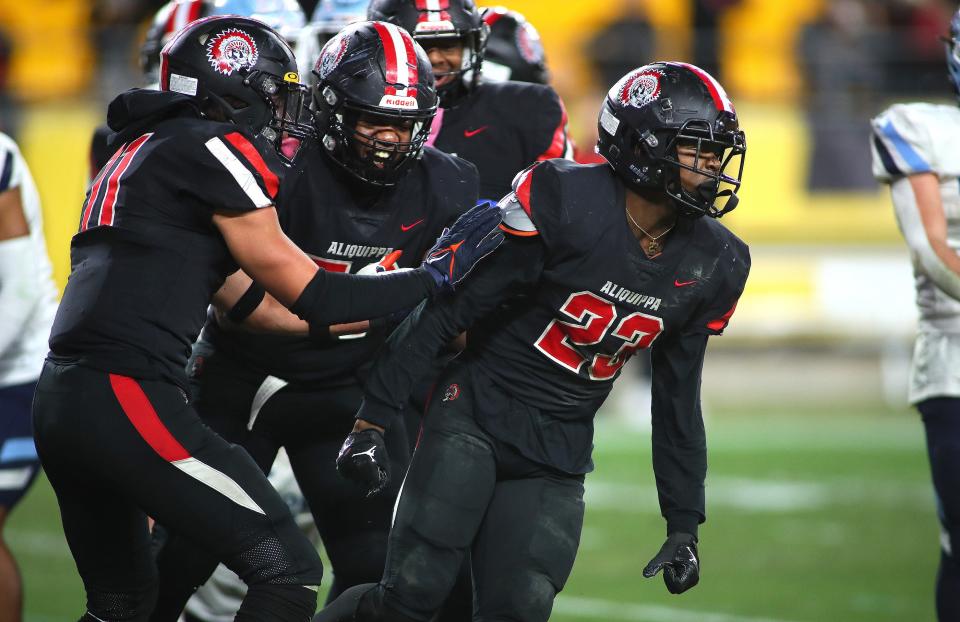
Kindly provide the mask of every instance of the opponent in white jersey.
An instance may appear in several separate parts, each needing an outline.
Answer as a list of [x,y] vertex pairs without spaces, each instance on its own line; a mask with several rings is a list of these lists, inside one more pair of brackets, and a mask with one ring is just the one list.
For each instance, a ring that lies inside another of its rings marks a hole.
[[[895,105],[873,120],[873,169],[876,179],[889,184],[900,229],[911,251],[916,283],[919,318],[910,381],[909,400],[922,414],[942,530],[941,562],[936,585],[936,604],[939,621],[960,620],[960,565],[956,555],[960,540],[960,252],[960,108],[955,106],[916,103]],[[960,10],[953,16],[947,50],[950,78],[960,96]]]
[[30,486],[39,470],[39,462],[32,437],[30,411],[33,394],[47,351],[47,341],[56,309],[57,288],[52,279],[52,269],[45,248],[39,197],[29,170],[15,142],[0,132],[0,622],[19,621],[21,617],[21,583],[17,568],[3,538],[3,527],[9,513]]

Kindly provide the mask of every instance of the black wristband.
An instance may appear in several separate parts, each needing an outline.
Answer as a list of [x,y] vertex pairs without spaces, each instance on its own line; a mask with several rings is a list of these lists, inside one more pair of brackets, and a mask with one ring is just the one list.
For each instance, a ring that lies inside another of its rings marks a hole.
[[308,324],[309,328],[309,337],[312,342],[323,345],[331,343],[337,340],[331,335],[330,327],[326,325],[312,324]]
[[265,290],[255,282],[252,282],[250,286],[227,313],[226,315],[229,320],[235,324],[239,324],[252,314],[255,309],[260,305],[265,296]]

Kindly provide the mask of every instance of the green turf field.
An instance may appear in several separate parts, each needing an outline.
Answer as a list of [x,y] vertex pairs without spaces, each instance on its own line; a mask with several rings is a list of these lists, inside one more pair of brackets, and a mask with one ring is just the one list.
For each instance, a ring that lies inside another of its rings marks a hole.
[[[550,619],[557,621],[592,620],[670,622],[933,621],[932,584],[937,558],[938,534],[920,424],[914,414],[877,407],[844,412],[768,410],[735,414],[713,411],[707,421],[710,444],[710,470],[707,483],[708,521],[701,529],[702,584],[683,596],[668,595],[660,579],[644,580],[639,572],[661,544],[664,534],[651,473],[648,435],[611,420],[598,427],[595,457],[597,469],[587,480],[587,518],[576,568]],[[63,539],[54,498],[46,481],[42,479],[12,517],[8,535],[26,577],[26,622],[72,621],[79,617],[83,604],[79,581]]]

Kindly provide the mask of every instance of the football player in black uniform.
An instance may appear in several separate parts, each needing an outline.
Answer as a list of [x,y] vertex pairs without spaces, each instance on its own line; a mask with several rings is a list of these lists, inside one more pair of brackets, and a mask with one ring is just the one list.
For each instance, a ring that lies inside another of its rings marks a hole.
[[368,429],[348,436],[337,465],[356,478],[355,463],[376,462],[380,452],[357,452],[358,434],[380,448],[379,428],[391,426],[411,384],[429,367],[434,352],[449,338],[470,326],[465,353],[446,368],[426,417],[423,436],[404,481],[389,542],[387,565],[379,585],[352,587],[313,620],[426,621],[443,600],[466,550],[471,550],[479,620],[545,621],[572,568],[582,527],[584,474],[591,470],[593,419],[627,359],[639,348],[651,348],[653,360],[653,463],[668,540],[643,571],[648,578],[663,570],[667,589],[679,594],[698,582],[697,530],[704,517],[705,439],[699,399],[700,377],[708,336],[722,333],[743,289],[749,268],[748,247],[715,219],[736,206],[745,142],[733,107],[719,84],[699,68],[681,63],[656,63],[632,71],[610,90],[601,112],[599,149],[610,164],[580,165],[556,159],[533,166],[517,177],[513,192],[502,200],[507,241],[455,296],[419,307],[391,336],[369,377],[357,425]]
[[536,28],[520,13],[500,6],[482,9],[482,17],[489,30],[486,42],[483,64],[482,75],[485,80],[503,81],[508,80],[541,84],[549,84],[550,76],[540,35]]
[[449,289],[496,240],[489,235],[500,221],[499,211],[478,206],[451,228],[418,270],[374,278],[332,274],[320,268],[281,232],[274,207],[282,170],[279,154],[284,135],[308,137],[313,129],[300,121],[304,94],[290,47],[262,22],[238,17],[212,17],[192,23],[171,40],[162,52],[161,90],[132,90],[112,101],[108,114],[117,151],[93,182],[83,207],[79,231],[72,241],[72,270],[51,332],[49,353],[34,397],[33,420],[38,453],[59,501],[65,534],[87,591],[87,611],[82,620],[146,620],[157,592],[156,569],[150,553],[147,514],[210,548],[250,586],[237,620],[304,620],[313,612],[322,569],[316,552],[295,526],[287,508],[248,453],[224,441],[202,424],[186,399],[185,361],[203,321],[207,303],[238,264],[296,314],[298,325],[325,326],[342,321],[380,316],[408,308],[439,288]]
[[567,115],[559,96],[547,85],[516,82],[483,82],[481,72],[488,28],[472,0],[372,0],[367,18],[392,22],[409,31],[427,51],[436,77],[441,109],[434,121],[430,144],[444,151],[468,160],[477,166],[481,180],[480,198],[497,200],[510,191],[510,183],[516,174],[535,161],[572,156],[572,146],[567,137]]
[[[423,145],[438,104],[429,59],[405,30],[385,22],[363,22],[346,27],[325,45],[316,63],[313,97],[317,141],[308,141],[299,153],[281,191],[279,216],[282,229],[327,272],[372,270],[383,256],[398,256],[396,267],[415,268],[442,229],[477,202],[478,180],[474,165]],[[198,377],[196,407],[202,419],[225,439],[244,445],[264,471],[268,471],[281,445],[285,447],[298,482],[308,502],[334,570],[333,597],[351,585],[378,580],[382,572],[393,505],[400,484],[397,478],[381,494],[367,499],[364,491],[320,465],[334,465],[342,439],[352,428],[361,397],[361,380],[387,334],[381,329],[337,339],[322,340],[236,330],[231,323],[208,322],[203,334],[215,351],[193,368]],[[175,620],[189,594],[212,573],[217,558],[205,555],[187,538],[171,538],[159,555],[161,594],[155,621]],[[404,473],[410,456],[402,424],[387,435],[392,473]],[[256,312],[246,322],[257,323]]]
[[[160,52],[164,45],[181,29],[196,19],[217,15],[238,15],[258,19],[274,30],[290,44],[297,39],[305,23],[304,11],[292,0],[259,0],[255,4],[245,0],[170,0],[157,11],[147,31],[139,52],[138,61],[143,77],[143,84],[148,88],[158,88],[160,64]],[[113,130],[104,123],[95,129],[91,142],[89,158],[90,168],[89,180],[93,180],[114,152],[107,142]],[[292,144],[294,149],[297,140],[293,138]]]

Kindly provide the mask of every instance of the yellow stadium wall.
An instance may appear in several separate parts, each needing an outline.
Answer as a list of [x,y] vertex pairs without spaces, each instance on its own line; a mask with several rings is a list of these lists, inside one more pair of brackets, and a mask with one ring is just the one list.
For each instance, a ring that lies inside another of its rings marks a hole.
[[[898,236],[886,192],[878,188],[875,192],[832,195],[811,195],[804,190],[809,146],[803,114],[796,101],[797,74],[792,55],[797,31],[821,9],[819,0],[784,3],[767,0],[744,0],[723,19],[724,39],[723,53],[729,90],[735,99],[749,141],[741,206],[724,220],[750,243],[825,244],[896,244]],[[72,86],[89,77],[91,61],[85,40],[68,54],[58,45],[47,50],[42,64],[39,46],[23,62],[20,76],[36,75],[43,66],[48,72],[69,67],[76,75],[59,83],[47,74],[42,82],[60,84],[61,96],[27,108],[20,141],[39,185],[44,207],[49,244],[58,282],[62,288],[69,270],[69,239],[75,230],[87,179],[87,150],[92,129],[103,118],[104,110],[88,102],[68,100]],[[526,14],[542,33],[557,88],[567,103],[575,136],[589,136],[595,127],[596,111],[606,86],[595,84],[580,48],[600,28],[625,11],[628,3],[610,0],[512,0],[508,5]],[[658,31],[657,44],[663,58],[689,59],[691,6],[686,2],[649,2],[642,2]],[[56,29],[71,46],[78,25],[89,19],[85,3],[61,0],[39,4],[59,24]],[[26,3],[35,8],[38,4],[0,0],[0,14],[8,25],[25,23]],[[24,26],[18,37],[34,31]],[[856,162],[850,166],[869,166],[869,162]]]

